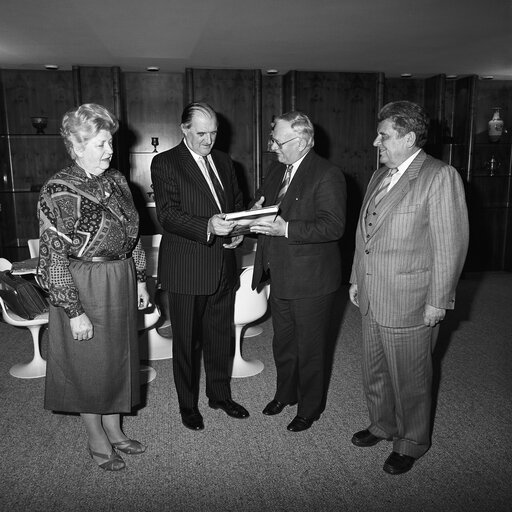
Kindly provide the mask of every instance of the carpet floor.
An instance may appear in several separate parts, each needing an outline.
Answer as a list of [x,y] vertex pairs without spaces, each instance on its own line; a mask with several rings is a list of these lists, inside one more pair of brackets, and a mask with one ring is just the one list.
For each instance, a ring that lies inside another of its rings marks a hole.
[[[21,380],[9,376],[9,369],[14,363],[30,360],[32,348],[28,331],[0,323],[0,510],[13,512],[66,511],[286,511],[396,511],[479,512],[512,510],[512,471],[510,447],[512,408],[512,273],[485,273],[466,276],[459,284],[457,307],[443,323],[435,355],[436,399],[432,449],[405,475],[390,476],[381,468],[392,447],[387,441],[366,449],[357,448],[349,441],[354,432],[367,426],[367,413],[361,386],[360,317],[357,309],[347,302],[347,287],[343,287],[339,315],[341,319],[326,410],[309,431],[290,434],[285,427],[295,414],[296,407],[287,407],[279,416],[267,417],[260,412],[273,396],[276,376],[271,352],[272,324],[268,317],[260,323],[264,333],[244,340],[244,358],[259,358],[266,366],[258,376],[232,380],[232,397],[248,409],[251,417],[240,421],[208,407],[203,386],[199,405],[207,427],[202,432],[192,432],[181,425],[170,360],[150,361],[158,376],[144,389],[144,405],[123,421],[126,434],[149,445],[146,454],[125,457],[127,468],[115,474],[99,470],[86,453],[86,437],[80,417],[53,413],[43,409],[44,379]],[[41,344],[44,356],[48,339],[45,331]]]

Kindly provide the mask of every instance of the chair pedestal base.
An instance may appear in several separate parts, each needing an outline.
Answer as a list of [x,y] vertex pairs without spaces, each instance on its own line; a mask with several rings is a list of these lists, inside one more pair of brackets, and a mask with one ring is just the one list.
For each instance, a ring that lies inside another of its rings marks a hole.
[[160,360],[172,358],[172,338],[167,338],[160,335],[157,330],[158,322],[160,318],[160,313],[158,308],[154,306],[153,310],[147,313],[140,312],[139,319],[139,336],[141,359],[146,360]]
[[161,360],[168,359],[172,358],[172,338],[167,338],[160,335],[155,327],[149,329],[146,331],[148,343],[147,350],[148,354],[147,359],[150,360]]
[[41,358],[34,358],[31,362],[27,363],[20,363],[15,365],[11,367],[9,371],[10,375],[17,378],[28,379],[46,377],[46,361]]
[[264,365],[261,361],[257,360],[245,360],[241,358],[235,358],[233,362],[232,378],[243,378],[253,376],[259,374],[264,369]]
[[9,372],[13,377],[25,379],[40,378],[46,376],[46,362],[41,355],[39,345],[39,338],[41,325],[33,325],[27,326],[31,334],[32,338],[34,355],[32,360],[28,363],[20,363],[15,365],[10,368]]
[[147,384],[153,381],[156,377],[156,370],[150,366],[140,364],[140,384],[143,385]]
[[244,334],[244,337],[254,337],[259,335],[263,332],[263,328],[259,326],[251,326],[247,328]]

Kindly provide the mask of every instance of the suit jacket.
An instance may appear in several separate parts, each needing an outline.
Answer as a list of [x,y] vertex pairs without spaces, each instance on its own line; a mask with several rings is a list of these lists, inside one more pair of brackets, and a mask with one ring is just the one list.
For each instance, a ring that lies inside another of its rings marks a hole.
[[463,183],[456,169],[432,157],[421,151],[379,205],[380,214],[375,220],[372,232],[367,237],[365,215],[369,204],[388,169],[384,167],[377,170],[371,178],[363,203],[356,233],[356,248],[350,282],[357,284],[359,307],[362,314],[367,315],[370,305],[376,321],[380,324],[391,327],[404,327],[422,324],[425,304],[444,309],[453,309],[455,301],[455,288],[463,266],[467,250],[469,237],[468,220]]
[[[341,257],[339,243],[345,229],[346,187],[344,175],[340,169],[311,150],[298,167],[280,207],[280,215],[289,222],[288,237],[268,237],[260,234],[254,265],[253,288],[257,287],[264,278],[269,261],[273,293],[278,298],[293,299],[318,296],[336,291],[341,283]],[[260,189],[256,192],[255,201],[264,196],[266,205],[275,204],[286,167],[283,163],[275,162],[270,168]]]
[[[231,240],[213,235],[207,241],[207,227],[209,218],[220,212],[208,185],[200,169],[183,141],[179,145],[154,157],[151,164],[151,172],[156,204],[157,217],[164,231],[159,251],[158,276],[163,288],[171,292],[196,295],[209,295],[214,293],[219,283],[223,264],[226,268],[228,281],[234,286],[237,281],[237,268],[233,249],[224,249],[223,244]],[[232,161],[228,155],[213,149],[211,155],[223,186],[226,199],[226,212],[241,210],[243,206],[241,194],[239,190]]]

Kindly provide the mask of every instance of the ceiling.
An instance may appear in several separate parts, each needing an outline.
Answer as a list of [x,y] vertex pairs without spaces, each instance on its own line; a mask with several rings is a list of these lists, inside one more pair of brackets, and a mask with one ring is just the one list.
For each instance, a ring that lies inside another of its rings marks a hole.
[[277,69],[280,74],[289,70],[383,72],[389,77],[408,73],[421,77],[442,73],[460,75],[468,74],[491,75],[498,79],[512,79],[512,0],[144,0],[0,0],[0,68],[43,69],[45,64],[55,64],[61,69],[71,69],[71,65],[90,66],[118,66],[124,71],[145,70],[149,66],[156,66],[162,71],[182,71],[187,68]]

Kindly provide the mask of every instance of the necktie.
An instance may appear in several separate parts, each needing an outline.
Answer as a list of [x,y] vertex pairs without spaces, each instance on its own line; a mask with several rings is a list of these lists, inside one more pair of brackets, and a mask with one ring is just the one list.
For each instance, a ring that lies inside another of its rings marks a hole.
[[389,169],[388,173],[387,174],[381,182],[379,186],[378,190],[375,196],[375,205],[379,205],[378,204],[386,194],[388,192],[388,188],[393,176],[393,175],[399,170],[395,168],[393,169]]
[[207,156],[203,156],[206,168],[215,190],[216,195],[221,207],[221,211],[225,210],[225,198],[224,191],[220,182],[212,168],[208,160]]
[[293,165],[287,165],[286,170],[278,195],[276,203],[277,204],[279,205],[283,199],[289,186],[291,179],[291,175],[293,167]]

